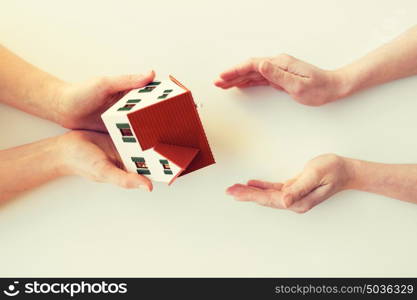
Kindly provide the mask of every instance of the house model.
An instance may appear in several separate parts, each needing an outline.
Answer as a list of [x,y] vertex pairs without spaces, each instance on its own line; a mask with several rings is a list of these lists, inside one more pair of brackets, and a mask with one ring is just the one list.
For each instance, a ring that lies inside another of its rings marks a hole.
[[170,184],[178,177],[215,163],[194,101],[191,92],[171,76],[167,80],[155,81],[142,88],[132,90],[105,112],[101,116],[117,150],[127,170],[146,176],[155,181],[166,182]]

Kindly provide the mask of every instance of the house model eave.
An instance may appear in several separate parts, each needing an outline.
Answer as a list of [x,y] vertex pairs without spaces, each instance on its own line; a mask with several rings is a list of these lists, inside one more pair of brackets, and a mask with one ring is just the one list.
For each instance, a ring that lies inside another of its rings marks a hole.
[[102,118],[109,133],[127,170],[149,177],[151,180],[171,183],[178,177],[209,165],[215,162],[208,143],[202,124],[195,106],[191,92],[171,76],[166,80],[153,82],[142,88],[132,90],[105,112]]

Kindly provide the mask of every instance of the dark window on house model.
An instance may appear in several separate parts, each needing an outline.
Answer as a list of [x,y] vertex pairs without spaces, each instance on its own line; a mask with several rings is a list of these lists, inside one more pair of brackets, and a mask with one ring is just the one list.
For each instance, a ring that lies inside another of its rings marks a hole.
[[128,111],[132,109],[135,105],[136,104],[131,103],[127,103],[129,104],[126,104],[122,107],[117,110],[119,111]]
[[117,123],[116,125],[120,132],[122,137],[123,142],[130,143],[135,143],[136,141],[132,130],[129,123]]
[[153,91],[156,87],[157,86],[148,86],[144,87],[145,88],[139,90],[139,93],[145,93]]
[[145,159],[142,157],[132,157],[132,162],[136,164],[135,165],[137,169],[137,173],[143,175],[150,175],[151,173],[148,167],[147,167]]
[[164,93],[157,98],[159,99],[163,99],[167,98],[169,94],[174,90],[171,89],[167,89],[162,92]]
[[150,83],[146,85],[149,86],[155,86],[160,84],[162,82],[156,81],[152,81],[154,82],[150,82]]
[[142,100],[140,99],[131,99],[127,101],[128,104],[135,103],[135,104],[140,102]]
[[146,170],[147,167],[145,162],[140,162],[136,161],[135,163],[137,168],[145,168]]
[[133,136],[133,133],[131,129],[129,128],[121,128],[120,131],[123,137],[124,136]]
[[164,174],[169,175],[173,175],[173,173],[169,165],[169,164],[168,160],[159,160],[159,161],[161,164],[163,168]]
[[162,94],[162,95],[157,98],[159,99],[165,99],[168,95],[168,93],[166,93]]

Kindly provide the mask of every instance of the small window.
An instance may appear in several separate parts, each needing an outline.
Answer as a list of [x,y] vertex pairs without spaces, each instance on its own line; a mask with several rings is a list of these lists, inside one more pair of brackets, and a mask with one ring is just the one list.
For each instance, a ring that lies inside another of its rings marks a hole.
[[121,128],[120,131],[123,137],[124,136],[133,136],[133,133],[131,129],[129,128]]
[[156,87],[157,86],[146,86],[146,87],[140,90],[139,89],[139,93],[145,93],[153,91]]
[[165,99],[168,95],[169,94],[165,93],[164,94],[158,97],[158,99]]
[[170,89],[166,89],[168,90],[164,90],[164,93],[170,93],[174,90]]
[[137,169],[137,173],[143,175],[150,175],[151,173],[148,167],[144,158],[142,157],[131,157],[132,161],[134,162]]
[[146,163],[144,162],[140,162],[136,161],[135,163],[137,168],[147,168]]
[[150,82],[150,83],[146,85],[148,86],[155,86],[160,84],[162,82],[156,81],[152,82]]
[[126,104],[122,107],[117,110],[119,111],[128,111],[132,109],[135,105],[136,104],[132,104],[128,103],[130,104]]
[[169,164],[168,160],[159,160],[163,168],[164,174],[169,175],[173,175],[173,173],[169,165]]
[[126,102],[129,104],[134,103],[138,103],[142,100],[140,99],[131,99]]
[[134,137],[133,132],[131,128],[129,123],[117,123],[116,126],[118,128],[121,133],[122,138],[123,142],[130,143],[136,143],[136,139]]
[[136,143],[136,139],[133,137],[122,137],[123,142],[128,143]]

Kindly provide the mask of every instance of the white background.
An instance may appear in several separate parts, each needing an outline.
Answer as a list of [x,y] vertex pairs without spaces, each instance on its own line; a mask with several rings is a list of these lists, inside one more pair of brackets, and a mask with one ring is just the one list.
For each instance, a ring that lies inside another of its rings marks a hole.
[[[22,1],[2,0],[0,6],[0,42],[34,64],[68,81],[80,81],[94,76],[141,72],[154,69],[160,74],[172,74],[192,90],[195,100],[203,104],[201,115],[218,164],[181,178],[171,188],[158,183],[153,193],[123,190],[113,186],[89,182],[80,178],[63,178],[30,192],[0,207],[0,276],[417,276],[417,206],[375,195],[351,191],[341,193],[304,215],[236,202],[223,193],[227,186],[253,178],[281,181],[296,175],[307,161],[317,155],[330,152],[362,159],[392,163],[416,163],[417,77],[410,78],[366,91],[334,104],[318,108],[306,107],[294,102],[286,95],[268,88],[223,91],[214,87],[212,82],[222,70],[250,57],[272,55],[285,52],[324,68],[337,68],[361,56],[417,22],[417,1],[324,1],[240,1]],[[0,105],[0,149],[27,143],[66,132],[56,125]]]

